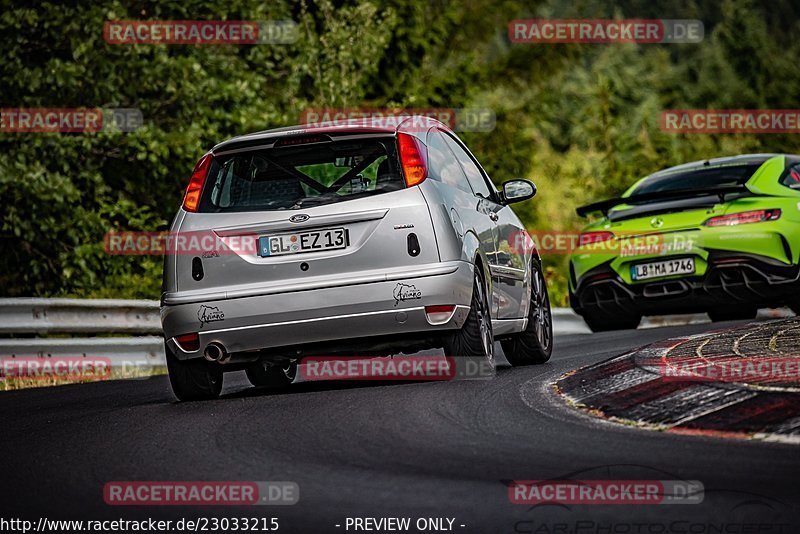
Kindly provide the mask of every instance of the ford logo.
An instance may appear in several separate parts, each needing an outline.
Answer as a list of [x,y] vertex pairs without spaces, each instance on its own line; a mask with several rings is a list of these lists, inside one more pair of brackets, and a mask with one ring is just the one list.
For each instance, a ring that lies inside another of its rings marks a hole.
[[289,221],[295,223],[301,223],[307,221],[310,217],[309,215],[303,214],[297,214],[297,215],[290,216]]

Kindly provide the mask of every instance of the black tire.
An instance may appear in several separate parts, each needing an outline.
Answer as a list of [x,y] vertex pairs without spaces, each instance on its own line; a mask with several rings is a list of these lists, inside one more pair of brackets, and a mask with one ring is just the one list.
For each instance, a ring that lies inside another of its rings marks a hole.
[[758,310],[757,308],[743,307],[733,305],[727,308],[718,308],[710,310],[707,312],[710,318],[714,322],[744,320],[751,320],[756,318]]
[[221,391],[223,383],[223,373],[218,364],[209,362],[202,358],[195,358],[187,360],[179,360],[166,344],[165,347],[168,372],[173,392],[177,399],[181,401],[204,400],[217,398]]
[[526,330],[500,342],[508,362],[515,366],[546,363],[550,358],[552,353],[553,337],[552,316],[547,286],[539,262],[533,262],[531,276],[531,300]]
[[475,272],[472,296],[469,313],[462,328],[447,336],[444,343],[445,356],[463,357],[475,357],[484,359],[494,368],[494,341],[488,295],[484,278],[479,265],[475,265]]
[[295,379],[297,372],[297,362],[292,362],[285,366],[281,365],[267,365],[259,361],[258,363],[248,366],[246,373],[248,379],[253,386],[260,387],[280,388],[289,386]]
[[593,332],[600,332],[616,330],[636,329],[641,321],[641,316],[637,314],[626,315],[624,314],[619,314],[611,316],[607,315],[602,315],[584,312],[583,318],[589,327]]

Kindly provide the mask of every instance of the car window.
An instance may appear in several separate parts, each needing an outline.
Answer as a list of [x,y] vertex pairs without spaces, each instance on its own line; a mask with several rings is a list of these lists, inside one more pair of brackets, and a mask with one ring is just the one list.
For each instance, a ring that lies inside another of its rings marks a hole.
[[439,181],[450,186],[455,187],[473,195],[473,191],[467,178],[457,160],[450,149],[445,139],[441,133],[433,129],[428,135],[428,149],[430,165],[431,178]]
[[687,170],[669,170],[656,173],[642,180],[632,192],[630,196],[653,193],[738,186],[745,183],[756,172],[763,162],[743,164],[730,164],[698,168]]
[[397,160],[394,139],[355,141],[339,141],[244,152],[225,157],[216,158],[209,172],[208,183],[200,204],[200,212],[261,211],[295,209],[305,206],[326,204],[399,190],[405,186]]
[[795,190],[800,190],[800,164],[794,164],[787,169],[781,179],[780,183],[785,186]]
[[443,135],[452,151],[458,160],[473,190],[485,198],[492,198],[491,192],[481,171],[470,156],[453,138],[445,134],[441,134]]

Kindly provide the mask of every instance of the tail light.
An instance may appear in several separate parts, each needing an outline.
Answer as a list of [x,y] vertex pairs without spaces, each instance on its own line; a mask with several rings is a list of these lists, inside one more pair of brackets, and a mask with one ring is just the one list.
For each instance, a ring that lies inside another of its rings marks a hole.
[[743,224],[772,221],[779,219],[781,215],[781,209],[771,209],[767,210],[759,210],[749,211],[725,215],[711,218],[705,221],[704,225],[709,227],[732,226]]
[[428,322],[432,325],[439,325],[447,323],[452,317],[455,311],[456,307],[455,305],[432,305],[430,306],[425,306],[425,311]]
[[604,242],[615,238],[615,236],[612,232],[604,231],[599,231],[595,232],[588,232],[580,234],[579,239],[579,247]]
[[197,210],[203,186],[210,168],[213,161],[213,154],[207,153],[196,164],[186,191],[183,203],[183,209],[190,212],[196,212]]
[[403,133],[398,133],[399,153],[405,180],[407,187],[411,187],[420,183],[426,178],[428,173],[426,149],[420,140],[411,135]]
[[186,352],[193,352],[199,349],[199,333],[190,333],[177,336],[174,339],[175,341],[182,350]]
[[599,273],[601,274],[594,275],[587,278],[587,282],[592,282],[609,279],[614,278],[614,275],[611,273]]

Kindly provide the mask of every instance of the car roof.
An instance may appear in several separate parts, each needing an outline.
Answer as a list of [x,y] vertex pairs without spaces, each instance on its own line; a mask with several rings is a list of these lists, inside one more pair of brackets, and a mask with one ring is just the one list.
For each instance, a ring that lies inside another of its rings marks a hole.
[[214,152],[258,144],[262,141],[269,141],[278,138],[312,134],[330,134],[337,135],[352,134],[356,135],[410,133],[419,132],[421,128],[437,127],[449,130],[448,126],[435,119],[426,116],[416,115],[395,115],[384,117],[355,118],[343,120],[323,121],[316,123],[309,123],[271,129],[238,136],[219,143],[211,150]]
[[656,177],[682,172],[690,171],[705,168],[710,168],[734,165],[762,164],[771,158],[783,155],[776,153],[760,153],[758,154],[748,154],[733,156],[722,157],[696,161],[678,165],[661,170],[647,176],[647,178]]

